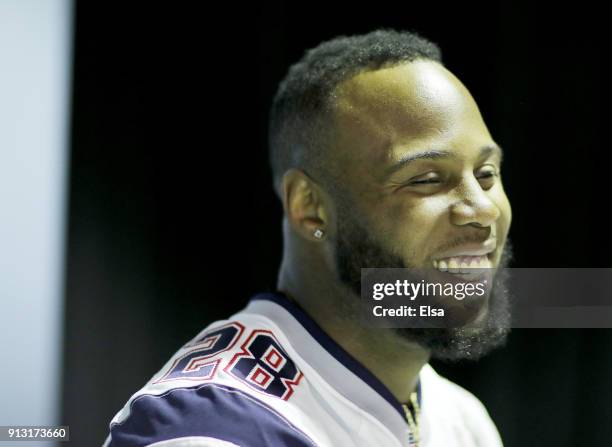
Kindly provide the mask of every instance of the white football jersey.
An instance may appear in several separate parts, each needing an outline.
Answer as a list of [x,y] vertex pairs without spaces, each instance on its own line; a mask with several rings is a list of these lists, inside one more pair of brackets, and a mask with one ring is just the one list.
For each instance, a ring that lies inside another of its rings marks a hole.
[[[162,446],[201,447],[408,447],[414,444],[402,406],[385,386],[369,371],[334,341],[303,311],[279,291],[255,295],[245,308],[228,319],[212,323],[192,340],[183,346],[143,388],[134,394],[112,420],[104,447]],[[468,391],[440,376],[427,364],[420,371],[418,386],[418,397],[421,409],[419,446],[424,447],[502,447],[498,431],[481,402]]]

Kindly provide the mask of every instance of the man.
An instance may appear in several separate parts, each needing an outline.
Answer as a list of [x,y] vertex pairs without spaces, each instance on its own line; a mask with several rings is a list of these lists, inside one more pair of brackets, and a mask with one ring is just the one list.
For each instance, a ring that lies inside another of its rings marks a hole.
[[512,213],[500,179],[501,149],[493,140],[470,93],[457,78],[442,65],[439,47],[414,33],[379,30],[365,35],[332,39],[311,50],[289,70],[274,99],[270,119],[270,156],[275,190],[283,204],[284,251],[276,291],[256,295],[245,309],[227,319],[213,323],[178,351],[144,388],[135,394],[112,421],[107,446],[375,446],[501,446],[500,436],[482,404],[470,393],[438,375],[427,363],[432,356],[446,359],[477,358],[503,342],[507,332],[507,302],[500,276],[487,300],[478,308],[479,327],[373,329],[362,324],[358,316],[361,267],[419,267],[454,272],[474,261],[480,266],[500,268],[510,260],[509,231]]

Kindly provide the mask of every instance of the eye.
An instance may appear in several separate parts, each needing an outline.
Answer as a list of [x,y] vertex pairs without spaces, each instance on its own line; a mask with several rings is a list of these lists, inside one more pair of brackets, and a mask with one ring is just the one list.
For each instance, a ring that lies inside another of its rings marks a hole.
[[435,178],[430,179],[420,180],[411,181],[410,184],[413,185],[430,184],[434,184],[439,183],[439,179]]
[[489,168],[481,171],[476,176],[479,180],[482,183],[486,185],[492,186],[495,181],[495,178],[499,176],[498,175],[497,171],[493,168]]
[[421,185],[436,184],[440,183],[440,178],[434,173],[429,173],[422,176],[418,177],[408,182],[408,185],[415,186]]

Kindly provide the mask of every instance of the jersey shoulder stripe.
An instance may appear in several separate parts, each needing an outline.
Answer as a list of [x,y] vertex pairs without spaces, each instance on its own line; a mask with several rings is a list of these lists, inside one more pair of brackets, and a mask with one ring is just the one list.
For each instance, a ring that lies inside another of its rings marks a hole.
[[[111,423],[109,447],[136,447],[153,445],[164,445],[162,441],[190,437],[206,437],[245,447],[275,446],[316,447],[315,443],[307,436],[280,414],[261,401],[237,389],[215,383],[206,383],[188,388],[173,388],[160,395],[142,394],[132,401],[129,417],[119,423]],[[208,445],[198,443],[194,440],[192,445]]]
[[146,447],[240,447],[238,445],[225,441],[214,438],[208,437],[194,436],[196,437],[184,437],[161,441],[151,444]]

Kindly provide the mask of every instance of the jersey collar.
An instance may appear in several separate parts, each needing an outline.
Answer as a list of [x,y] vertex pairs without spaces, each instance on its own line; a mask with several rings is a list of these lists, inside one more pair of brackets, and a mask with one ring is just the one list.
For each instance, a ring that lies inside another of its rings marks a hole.
[[[259,293],[252,297],[247,307],[243,312],[261,314],[276,323],[294,346],[299,346],[301,356],[327,381],[342,394],[360,407],[376,417],[401,439],[405,436],[407,428],[404,412],[401,404],[378,378],[336,342],[303,310],[279,291]],[[419,404],[423,409],[421,379],[417,382],[417,396]]]

